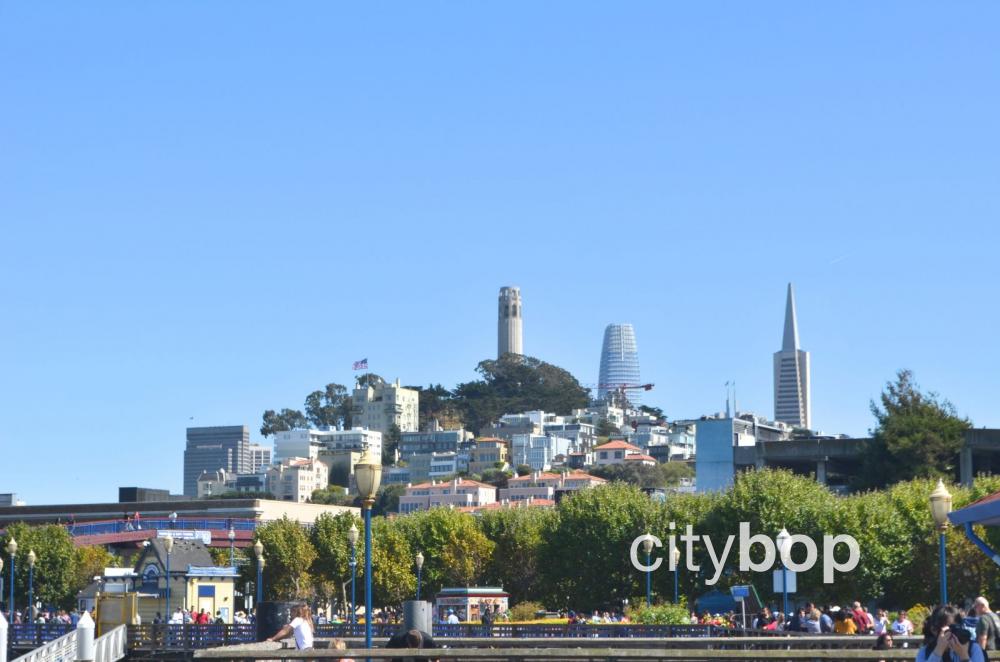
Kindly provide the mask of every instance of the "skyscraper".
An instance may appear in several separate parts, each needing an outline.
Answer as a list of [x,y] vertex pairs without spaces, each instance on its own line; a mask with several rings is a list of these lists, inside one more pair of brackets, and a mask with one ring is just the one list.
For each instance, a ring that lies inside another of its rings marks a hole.
[[197,487],[198,477],[205,471],[215,471],[222,469],[229,473],[238,474],[247,474],[251,472],[252,458],[250,451],[249,427],[243,426],[220,426],[187,428],[187,442],[184,454],[184,487],[183,494],[187,496],[197,496]]
[[[635,333],[631,324],[609,324],[605,330],[601,355],[597,396],[599,400],[605,399],[608,394],[623,386],[632,387],[640,384],[640,374]],[[631,404],[638,405],[640,401],[639,390],[627,390],[626,394]]]
[[811,429],[810,364],[810,353],[800,350],[793,287],[789,282],[787,294],[782,349],[774,354],[774,392],[775,420],[787,423],[796,427]]
[[522,338],[522,307],[519,287],[502,287],[499,294],[498,305],[498,359],[507,353],[523,355]]

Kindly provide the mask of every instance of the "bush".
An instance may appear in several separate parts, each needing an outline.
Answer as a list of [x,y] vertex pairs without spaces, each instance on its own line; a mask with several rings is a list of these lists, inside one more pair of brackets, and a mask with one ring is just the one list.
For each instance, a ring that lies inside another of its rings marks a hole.
[[536,620],[538,612],[545,613],[545,607],[541,603],[528,601],[519,603],[510,609],[510,614],[511,620],[516,622]]
[[629,609],[628,616],[632,622],[640,624],[671,625],[684,625],[690,623],[690,615],[686,605],[682,602],[681,604],[670,604],[654,605],[650,607],[643,606]]
[[914,628],[914,634],[918,635],[922,632],[923,624],[927,617],[929,617],[932,610],[928,607],[918,603],[913,606],[906,612],[909,619],[913,624]]

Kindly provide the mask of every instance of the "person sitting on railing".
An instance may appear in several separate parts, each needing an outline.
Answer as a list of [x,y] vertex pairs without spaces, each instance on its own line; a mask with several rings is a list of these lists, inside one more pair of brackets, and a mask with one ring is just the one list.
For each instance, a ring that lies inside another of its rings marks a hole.
[[278,641],[294,633],[294,636],[297,650],[305,650],[313,648],[313,637],[314,627],[309,606],[304,603],[293,608],[291,612],[292,618],[291,622],[282,627],[276,634],[266,640],[269,641]]
[[985,662],[985,653],[976,641],[972,641],[973,635],[962,624],[961,614],[957,608],[951,605],[943,605],[936,608],[924,622],[923,629],[924,640],[916,658],[917,662]]

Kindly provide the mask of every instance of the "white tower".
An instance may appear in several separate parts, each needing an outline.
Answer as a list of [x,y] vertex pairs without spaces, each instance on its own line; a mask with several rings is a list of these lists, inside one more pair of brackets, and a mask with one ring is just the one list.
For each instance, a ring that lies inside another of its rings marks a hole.
[[518,287],[502,287],[499,294],[498,305],[498,359],[507,353],[523,355],[522,340],[522,307],[520,291]]
[[796,427],[811,429],[810,364],[810,353],[800,350],[793,287],[789,282],[787,293],[782,349],[774,354],[774,390],[775,420],[787,423]]

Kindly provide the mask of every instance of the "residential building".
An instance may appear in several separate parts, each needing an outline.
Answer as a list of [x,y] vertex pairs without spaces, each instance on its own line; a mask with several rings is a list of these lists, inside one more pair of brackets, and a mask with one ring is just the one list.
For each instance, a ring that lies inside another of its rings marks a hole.
[[633,453],[631,454],[627,454],[624,459],[625,464],[633,464],[647,466],[656,466],[657,462],[655,458],[647,454],[639,453]]
[[800,349],[793,286],[788,284],[782,349],[774,354],[774,392],[775,420],[800,428],[811,429],[811,400],[810,353]]
[[549,435],[518,434],[512,436],[510,444],[510,462],[513,466],[528,465],[534,471],[546,471],[551,469],[557,455],[565,455],[569,453],[571,444],[570,440],[561,437]]
[[[640,384],[639,364],[635,331],[631,324],[611,324],[606,327],[602,347],[597,394],[598,401],[606,401],[621,387],[634,387]],[[629,402],[636,406],[641,402],[640,390],[624,390]]]
[[326,488],[329,482],[327,465],[317,459],[303,458],[287,458],[273,465],[267,471],[267,482],[268,490],[279,500],[290,501],[304,503],[310,500],[313,492],[318,489]]
[[187,428],[186,446],[184,454],[184,495],[194,497],[198,494],[197,481],[204,472],[221,469],[236,474],[252,473],[252,461],[250,453],[249,427],[243,426],[220,426]]
[[429,480],[437,480],[453,476],[459,473],[468,471],[469,463],[469,452],[444,452],[440,453],[431,453],[411,456],[407,463],[410,471],[411,481],[423,482]]
[[508,353],[518,355],[523,355],[522,332],[522,305],[519,287],[501,287],[498,299],[498,359]]
[[221,468],[215,471],[205,472],[198,478],[197,487],[197,498],[218,497],[230,490],[227,487],[228,482],[235,479],[236,474],[230,474]]
[[464,443],[472,439],[473,435],[463,429],[449,430],[442,430],[438,429],[421,432],[405,432],[401,433],[399,445],[400,458],[406,460],[415,455],[436,452],[457,452]]
[[272,448],[258,444],[249,444],[250,464],[249,473],[254,474],[260,474],[272,463]]
[[382,482],[387,485],[412,484],[412,475],[409,466],[394,466],[383,469]]
[[[543,433],[563,438],[569,440],[573,450],[587,450],[593,447],[596,440],[596,426],[592,424],[584,422],[561,422],[557,423],[548,423],[543,426]],[[564,419],[570,417],[559,417]]]
[[481,506],[469,506],[459,507],[458,509],[464,512],[474,515],[478,515],[484,512],[489,511],[505,509],[528,508],[551,508],[556,505],[556,501],[552,499],[548,499],[529,497],[528,498],[519,500],[501,500]]
[[496,501],[496,488],[492,485],[466,479],[455,478],[449,481],[440,482],[432,481],[408,486],[404,495],[399,497],[399,513],[406,513],[438,507],[462,507],[487,505]]
[[507,481],[507,487],[499,489],[499,499],[509,501],[517,501],[531,498],[536,499],[557,499],[566,493],[601,485],[608,481],[581,471],[545,472],[537,471],[527,475],[512,478]]
[[638,446],[651,456],[662,462],[674,460],[688,460],[695,456],[696,442],[696,425],[691,422],[680,422],[663,426],[644,424],[638,425],[629,440],[633,444]]
[[621,439],[617,439],[598,446],[594,449],[595,465],[600,466],[619,464],[624,464],[627,457],[634,454],[637,455],[642,455],[642,449]]
[[473,474],[481,474],[485,471],[496,468],[505,469],[509,467],[508,458],[508,446],[506,440],[495,438],[481,438],[476,441],[476,446],[470,451],[468,471]]
[[274,436],[274,462],[279,463],[289,458],[304,458],[315,459],[319,457],[321,451],[355,451],[361,453],[369,449],[377,458],[382,456],[382,433],[374,430],[357,427],[347,430],[341,430],[329,427],[315,429],[298,429],[277,432]]
[[381,432],[383,435],[389,433],[394,424],[402,432],[410,432],[419,430],[419,391],[403,388],[398,379],[392,384],[385,383],[364,386],[356,385],[352,397],[352,422],[364,428]]

